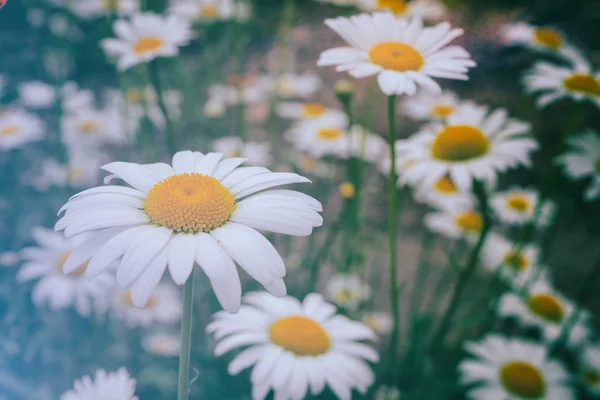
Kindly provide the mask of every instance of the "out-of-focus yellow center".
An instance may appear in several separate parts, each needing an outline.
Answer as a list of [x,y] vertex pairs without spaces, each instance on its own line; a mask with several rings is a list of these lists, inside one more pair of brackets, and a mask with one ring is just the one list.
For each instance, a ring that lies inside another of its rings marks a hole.
[[[58,270],[62,273],[64,273],[64,265],[69,256],[71,255],[72,251],[71,252],[70,250],[63,253],[59,256],[57,261],[56,264]],[[69,275],[74,276],[81,276],[85,271],[87,267],[88,263],[89,262],[84,262],[69,274]]]
[[355,186],[350,182],[343,182],[343,183],[339,185],[338,190],[340,194],[343,198],[349,199],[354,197],[355,195]]
[[600,96],[600,82],[594,76],[587,74],[577,73],[565,79],[563,83],[566,89],[577,92],[583,93],[594,96]]
[[369,59],[375,64],[380,66],[385,69],[397,71],[401,72],[406,71],[413,71],[418,70],[424,65],[424,58],[415,48],[410,45],[403,43],[389,41],[391,42],[382,42],[375,45],[369,50]]
[[72,180],[76,181],[82,178],[83,176],[83,170],[79,168],[69,168],[69,175]]
[[327,108],[323,105],[319,103],[305,103],[302,107],[303,115],[308,118],[316,118],[321,116],[326,112]]
[[503,261],[506,266],[516,271],[521,271],[525,270],[528,266],[528,259],[519,252],[514,251],[510,251],[503,256]]
[[404,0],[377,0],[376,10],[387,10],[397,15],[402,15],[408,10],[408,6]]
[[358,297],[356,292],[353,291],[349,289],[342,289],[335,294],[336,302],[341,305],[346,304],[354,300]]
[[79,122],[78,128],[79,132],[89,134],[87,133],[92,133],[97,131],[100,127],[100,125],[95,121],[91,120],[87,120],[80,123]]
[[434,188],[439,192],[446,194],[453,194],[458,192],[457,188],[450,177],[446,176],[444,176],[436,181],[434,185]]
[[9,136],[15,134],[19,132],[19,127],[15,125],[8,125],[0,129],[0,135],[7,136]]
[[199,9],[198,14],[199,17],[204,17],[213,18],[218,16],[218,9],[217,5],[213,4],[209,4],[204,6],[203,6]]
[[144,54],[148,52],[156,51],[164,46],[163,40],[158,37],[152,36],[147,36],[137,40],[135,44],[133,49],[136,54],[140,55]]
[[563,42],[561,35],[556,31],[552,29],[546,28],[539,28],[534,31],[534,37],[537,42],[545,46],[554,50],[559,48]]
[[297,315],[285,317],[278,320],[271,325],[269,331],[271,342],[293,353],[298,356],[317,356],[326,353],[330,346],[330,337],[320,324],[313,320],[304,316]]
[[458,227],[465,231],[470,232],[477,232],[481,231],[482,227],[482,219],[481,214],[475,211],[470,210],[458,214],[456,217],[456,223]]
[[482,156],[488,152],[489,143],[483,132],[478,128],[468,125],[450,125],[441,130],[437,135],[432,144],[431,153],[433,157],[440,160],[457,162],[471,160]]
[[435,105],[432,107],[431,114],[435,117],[442,118],[446,118],[453,114],[455,110],[454,107],[446,105],[438,104],[439,105]]
[[328,141],[333,141],[337,140],[343,136],[343,132],[341,129],[337,128],[322,128],[318,130],[316,135],[320,139]]
[[195,173],[185,173],[166,178],[158,183],[148,192],[144,205],[144,210],[153,223],[169,228],[178,233],[187,233],[208,232],[225,224],[229,219],[235,208],[235,197],[216,179],[206,175]]
[[503,365],[500,370],[500,381],[506,390],[512,394],[521,398],[532,399],[539,399],[545,392],[546,384],[543,376],[539,369],[527,362],[523,361],[512,361]]
[[[133,303],[130,290],[127,290],[123,291],[120,297],[121,302],[126,305],[132,307],[138,307],[133,304]],[[157,300],[155,296],[151,296],[148,300],[143,309],[149,309],[155,307],[157,304]]]
[[509,209],[523,213],[528,211],[530,207],[530,203],[528,197],[522,194],[515,193],[507,196],[506,200],[506,204]]
[[589,368],[585,368],[582,372],[581,376],[583,380],[587,385],[592,386],[596,386],[600,384],[600,371],[598,370],[593,369]]
[[560,300],[555,297],[554,295],[546,293],[533,294],[528,300],[527,305],[531,312],[544,320],[553,323],[559,323],[563,321],[564,317],[564,310]]
[[127,103],[132,104],[137,104],[141,103],[142,97],[142,92],[140,89],[136,88],[131,88],[126,91],[125,96]]
[[103,8],[106,10],[117,10],[120,4],[120,0],[103,0],[102,3]]

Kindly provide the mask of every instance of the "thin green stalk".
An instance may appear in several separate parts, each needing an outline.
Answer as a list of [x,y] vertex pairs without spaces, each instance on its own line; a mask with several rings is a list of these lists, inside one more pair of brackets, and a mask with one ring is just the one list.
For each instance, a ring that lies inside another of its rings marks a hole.
[[434,236],[428,229],[424,229],[422,235],[419,258],[416,271],[415,282],[412,290],[409,308],[410,316],[410,320],[414,321],[422,302],[424,289],[426,284],[429,270],[429,264],[428,260],[434,243]]
[[194,276],[195,274],[195,268],[185,283],[183,293],[183,307],[181,327],[181,342],[179,366],[178,387],[178,400],[188,400],[190,389],[190,366],[191,342],[193,319]]
[[393,319],[393,328],[391,333],[390,342],[388,372],[392,377],[395,373],[395,368],[400,328],[399,301],[399,289],[397,279],[397,250],[396,246],[397,238],[397,194],[396,185],[397,181],[396,168],[396,151],[395,147],[396,137],[395,112],[396,108],[396,96],[392,95],[388,97],[388,105],[387,110],[388,114],[390,161],[390,167],[388,187],[389,206],[388,213],[388,227],[389,245],[390,291],[391,311]]
[[163,92],[159,74],[159,64],[160,60],[156,59],[149,63],[149,68],[150,78],[156,92],[157,100],[160,109],[165,118],[167,133],[167,149],[172,156],[176,151],[176,142],[175,131],[163,98]]
[[321,264],[321,260],[331,249],[336,239],[340,229],[341,225],[339,220],[335,220],[332,224],[327,232],[323,244],[315,255],[311,262],[309,284],[311,288],[311,291],[315,291],[317,289],[318,277],[320,269]]

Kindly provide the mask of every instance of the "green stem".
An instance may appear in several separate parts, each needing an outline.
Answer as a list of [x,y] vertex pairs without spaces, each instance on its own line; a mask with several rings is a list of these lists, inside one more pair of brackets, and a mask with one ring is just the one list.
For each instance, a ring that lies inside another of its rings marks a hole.
[[183,296],[183,307],[181,327],[181,342],[178,383],[178,400],[188,400],[190,389],[190,378],[189,380],[190,370],[191,340],[192,331],[193,313],[194,281],[195,268],[184,285]]
[[412,322],[419,311],[419,307],[421,304],[423,296],[424,288],[427,282],[429,267],[428,257],[429,258],[434,241],[434,237],[428,229],[423,230],[420,248],[419,260],[418,260],[414,286],[412,288],[410,304],[409,308],[410,312],[410,319]]
[[165,119],[167,131],[167,148],[170,154],[174,155],[176,151],[176,142],[175,131],[163,98],[163,92],[160,80],[159,71],[159,60],[155,59],[149,63],[149,68],[150,78],[156,92],[157,100],[160,109]]
[[340,221],[336,219],[332,224],[326,234],[326,238],[313,259],[311,263],[309,284],[311,287],[311,291],[317,291],[318,278],[320,270],[321,262],[322,258],[331,250],[339,232],[340,228]]

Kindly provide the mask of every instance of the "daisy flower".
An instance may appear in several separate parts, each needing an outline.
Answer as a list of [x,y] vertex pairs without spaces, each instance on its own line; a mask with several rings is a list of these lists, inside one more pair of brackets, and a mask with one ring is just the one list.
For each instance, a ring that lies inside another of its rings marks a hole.
[[284,139],[292,143],[301,152],[305,152],[316,157],[323,157],[329,155],[345,158],[347,156],[350,145],[347,129],[347,121],[337,118],[330,117],[314,120],[305,120],[299,121],[292,125],[284,135]]
[[567,144],[571,150],[557,157],[556,163],[564,168],[566,175],[573,180],[577,180],[590,177],[591,181],[584,193],[585,200],[592,201],[600,197],[600,133],[589,129],[588,131],[576,136],[567,139]]
[[126,70],[137,64],[148,62],[158,57],[172,57],[178,55],[179,47],[187,45],[193,36],[189,23],[173,15],[164,17],[153,13],[139,13],[132,16],[131,20],[118,20],[112,25],[117,37],[102,40],[100,44],[108,56],[118,58],[117,67],[120,71]]
[[282,73],[275,81],[275,93],[282,98],[293,98],[297,97],[302,98],[307,98],[312,96],[318,90],[322,87],[322,81],[320,77],[313,73],[298,74],[290,73]]
[[[579,312],[574,304],[562,295],[545,280],[539,280],[530,287],[527,294],[522,298],[512,293],[506,293],[500,298],[499,307],[499,314],[506,317],[510,316],[518,318],[523,324],[538,327],[547,341],[554,341],[560,336],[574,313]],[[568,343],[575,345],[581,344],[591,334],[588,325],[590,316],[588,312],[582,310],[576,322],[569,330]]]
[[483,225],[483,219],[481,213],[475,208],[474,201],[467,204],[459,204],[452,208],[447,207],[438,211],[426,214],[424,219],[425,225],[431,231],[447,237],[456,239],[463,238],[469,240],[477,240],[480,236]]
[[446,7],[441,1],[435,0],[414,0],[410,1],[400,0],[356,0],[358,7],[364,11],[385,11],[393,13],[396,17],[419,17],[426,20],[435,20],[439,19],[445,15],[447,11]]
[[215,140],[212,145],[213,151],[224,154],[227,157],[242,157],[247,159],[248,165],[270,165],[273,163],[273,159],[271,155],[271,144],[268,142],[243,142],[241,138],[237,136],[231,136],[229,137],[225,137]]
[[512,45],[523,45],[531,49],[548,53],[566,56],[571,55],[573,50],[564,36],[561,32],[551,27],[538,27],[522,22],[506,24],[501,31],[501,35],[505,43]]
[[389,146],[386,140],[380,136],[367,130],[363,127],[355,123],[350,129],[348,139],[350,140],[348,154],[351,156],[363,159],[368,162],[375,164],[380,163],[383,157],[389,157]]
[[[539,194],[536,190],[514,187],[506,191],[498,192],[491,196],[490,201],[490,205],[492,209],[501,222],[513,225],[524,225],[534,222],[537,207],[540,200]],[[551,223],[554,215],[555,207],[551,201],[544,201],[539,211],[539,217],[537,223],[538,226],[545,226]]]
[[400,176],[400,183],[429,184],[436,181],[443,176],[449,176],[457,187],[463,190],[470,190],[473,178],[495,186],[498,173],[522,165],[527,166],[531,164],[530,153],[538,147],[537,142],[527,135],[531,126],[525,122],[510,118],[506,110],[501,108],[490,112],[487,106],[478,106],[473,104],[462,107],[461,112],[449,117],[446,124],[432,122],[426,125],[416,134],[414,139],[401,142],[397,161],[401,164],[408,162],[413,163]]
[[229,106],[235,106],[241,104],[249,105],[259,103],[266,101],[273,90],[274,86],[274,82],[272,78],[268,76],[260,76],[248,75],[241,78],[236,77],[230,79],[232,84],[217,84],[213,85],[208,88],[208,97],[209,101],[219,101]]
[[393,328],[393,319],[390,313],[384,312],[370,312],[363,315],[361,319],[362,322],[369,327],[379,335],[386,335],[390,334]]
[[[106,104],[114,104],[111,102],[118,102],[125,105],[128,111],[138,119],[147,116],[148,118],[157,129],[164,129],[166,124],[166,119],[159,105],[156,91],[151,85],[144,88],[128,88],[123,94],[119,91],[108,91]],[[183,101],[183,96],[181,92],[177,90],[164,90],[162,95],[168,115],[171,120],[178,120],[181,116],[181,105]]]
[[410,118],[418,120],[437,120],[444,121],[449,117],[455,114],[462,103],[455,93],[448,91],[444,91],[440,94],[434,95],[425,91],[420,91],[413,97],[407,98],[402,104],[402,112]]
[[120,145],[126,143],[130,138],[129,132],[133,131],[134,126],[124,120],[125,116],[120,108],[112,104],[102,109],[97,109],[93,107],[82,107],[76,112],[63,114],[61,121],[62,140],[71,150],[80,149],[96,148],[103,145]]
[[348,310],[355,311],[362,302],[370,298],[371,294],[371,289],[369,285],[364,282],[358,275],[337,274],[329,279],[326,285],[326,297],[335,304]]
[[577,102],[588,100],[592,102],[596,107],[600,107],[600,72],[593,72],[590,65],[585,59],[577,59],[573,61],[573,66],[560,66],[545,62],[539,62],[535,64],[533,68],[524,75],[523,82],[526,93],[539,93],[540,95],[536,101],[537,108],[543,108],[556,101],[563,98],[569,98]]
[[108,185],[90,189],[74,195],[61,210],[65,212],[55,227],[69,237],[90,231],[91,237],[80,249],[90,260],[86,275],[92,277],[101,272],[112,262],[118,260],[117,279],[120,285],[131,288],[132,303],[140,307],[145,305],[168,265],[172,280],[179,286],[186,282],[196,262],[202,268],[208,277],[218,299],[226,310],[234,312],[239,308],[241,297],[241,283],[233,260],[274,295],[283,296],[286,292],[284,281],[285,266],[277,251],[269,241],[254,229],[301,236],[309,235],[313,228],[322,225],[321,204],[310,196],[291,190],[266,190],[277,186],[310,181],[294,173],[274,173],[263,167],[238,167],[246,160],[242,158],[223,159],[223,154],[183,151],[175,154],[172,165],[161,163],[143,165],[123,162],[114,162],[101,167],[114,175],[107,177],[106,182],[114,178],[120,178],[133,187]]
[[18,85],[18,90],[21,103],[28,107],[41,109],[50,107],[53,105],[56,98],[55,88],[52,86],[43,82],[37,81],[32,81],[28,82],[25,82]]
[[13,110],[7,110],[0,113],[0,150],[8,150],[20,147],[27,143],[42,140],[45,135],[45,126],[42,120],[33,114],[21,109],[15,109]]
[[181,320],[181,297],[180,292],[177,287],[165,282],[157,284],[152,294],[147,301],[142,307],[137,306],[133,303],[131,290],[126,288],[120,290],[114,294],[112,305],[112,313],[115,318],[125,323],[127,327],[134,328],[139,326],[144,327],[149,327],[156,324],[172,324]]
[[143,337],[142,341],[142,348],[149,353],[166,357],[179,356],[181,342],[179,335],[167,334],[154,334]]
[[203,104],[203,112],[206,117],[211,118],[215,118],[222,117],[226,113],[227,109],[227,104],[223,101],[217,98],[210,98]]
[[596,396],[600,395],[600,347],[597,345],[586,345],[582,351],[580,357],[579,376],[586,388],[590,393]]
[[491,333],[479,342],[468,342],[465,347],[467,351],[478,358],[462,361],[459,366],[462,384],[469,385],[476,383],[481,385],[469,390],[467,397],[473,400],[488,400],[492,399],[521,400],[545,399],[552,400],[575,400],[575,395],[573,389],[570,385],[570,377],[566,369],[558,362],[550,359],[545,346],[519,339],[510,339]]
[[85,400],[108,399],[131,400],[140,400],[135,396],[136,380],[131,377],[125,368],[121,368],[115,372],[107,372],[101,369],[96,371],[94,379],[89,376],[85,376],[79,380],[75,380],[73,389],[61,395],[60,400]]
[[395,17],[392,13],[363,14],[349,18],[341,17],[325,20],[325,24],[341,36],[352,47],[340,47],[327,50],[321,54],[318,62],[319,66],[337,66],[337,71],[348,71],[354,78],[361,78],[377,74],[380,88],[387,95],[414,95],[417,90],[417,85],[434,94],[439,94],[441,90],[440,85],[431,78],[443,78],[467,80],[466,71],[475,65],[467,51],[458,46],[445,46],[450,42],[463,34],[463,29],[452,29],[448,23],[441,23],[433,27],[424,27],[420,18],[407,19]]
[[490,233],[486,239],[482,252],[482,262],[487,269],[492,272],[497,272],[501,278],[511,283],[514,281],[521,281],[520,277],[528,275],[530,270],[534,269],[537,265],[540,251],[538,246],[533,244],[528,244],[517,248],[517,244],[510,241],[503,236],[495,233]]
[[[100,312],[105,311],[100,300],[111,292],[115,285],[114,279],[107,273],[103,273],[91,280],[85,278],[84,273],[88,265],[88,259],[81,256],[80,252],[75,250],[82,242],[82,238],[65,239],[62,235],[51,230],[35,226],[32,231],[32,235],[38,247],[29,247],[22,250],[21,257],[26,261],[17,274],[17,281],[22,282],[37,280],[32,292],[33,303],[40,307],[47,304],[53,312],[73,307],[81,316],[89,316],[93,310]],[[66,274],[66,260],[71,257],[69,273]]]
[[378,353],[360,340],[377,340],[371,329],[342,315],[336,315],[334,306],[325,302],[319,294],[308,294],[302,303],[292,297],[274,298],[265,292],[253,292],[244,297],[244,304],[236,315],[220,312],[215,314],[212,322],[207,326],[206,331],[214,335],[218,341],[214,353],[219,357],[232,350],[244,346],[249,346],[235,357],[228,366],[228,373],[235,375],[254,364],[250,377],[252,384],[252,399],[264,400],[272,388],[276,399],[289,400],[300,400],[305,398],[309,391],[315,397],[328,386],[339,399],[350,400],[354,387],[363,394],[374,381],[374,375],[370,367],[365,361],[378,362]]
[[43,161],[39,167],[29,170],[23,177],[27,184],[32,186],[41,192],[48,190],[51,186],[60,187],[65,187],[69,182],[69,174],[67,166],[52,159],[48,159]]
[[452,209],[464,206],[468,206],[473,203],[474,199],[470,192],[459,189],[449,176],[442,176],[432,183],[424,184],[418,186],[415,192],[415,199],[418,201],[439,209],[449,208]]
[[135,14],[141,10],[140,0],[79,0],[74,2],[69,2],[69,7],[74,14],[84,19],[94,19],[115,14],[123,16]]
[[281,118],[301,120],[312,120],[324,118],[327,118],[339,120],[342,125],[347,124],[348,119],[345,113],[341,110],[327,107],[321,103],[311,102],[282,102],[277,105],[275,111]]
[[387,386],[381,386],[375,393],[374,400],[401,400],[402,395],[399,389],[395,387]]
[[240,1],[230,0],[185,0],[183,1],[173,1],[170,10],[173,14],[187,19],[191,21],[195,21],[203,23],[212,22],[220,20],[238,20],[243,21],[248,19],[251,11],[248,4]]

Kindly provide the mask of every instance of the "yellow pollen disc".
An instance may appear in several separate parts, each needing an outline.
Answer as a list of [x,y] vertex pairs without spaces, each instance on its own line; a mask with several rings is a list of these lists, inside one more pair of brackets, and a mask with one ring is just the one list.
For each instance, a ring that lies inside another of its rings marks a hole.
[[446,194],[453,194],[458,192],[457,188],[450,177],[444,176],[436,181],[434,185],[434,188],[439,192]]
[[[136,307],[133,303],[130,290],[126,290],[121,294],[120,298],[121,302],[127,305],[127,306]],[[143,309],[147,309],[152,308],[157,304],[157,301],[155,296],[151,296],[143,308]]]
[[591,369],[587,368],[583,370],[582,375],[581,375],[584,382],[588,385],[593,386],[597,386],[600,382],[600,371]]
[[[68,257],[71,255],[72,251],[66,251],[60,255],[56,263],[57,269],[62,273],[64,273],[64,265]],[[67,275],[74,276],[80,276],[84,273],[86,268],[87,268],[88,262],[85,262],[80,265],[74,270],[70,273]]]
[[439,104],[441,105],[436,105],[432,107],[431,114],[435,117],[442,118],[446,118],[453,114],[455,110],[453,106],[443,105]]
[[530,297],[527,302],[527,306],[532,313],[549,322],[556,323],[560,323],[564,318],[564,311],[560,301],[553,294],[541,293],[539,294],[535,294]]
[[120,5],[120,0],[103,0],[102,4],[104,8],[105,9],[110,10],[114,10],[118,9],[119,3]]
[[97,122],[90,120],[89,120],[81,122],[78,126],[78,128],[81,133],[92,133],[96,131],[100,128],[99,124]]
[[201,17],[208,17],[213,18],[218,16],[218,7],[214,4],[210,4],[200,8],[198,15]]
[[302,107],[302,111],[304,116],[310,118],[315,118],[321,116],[325,113],[327,109],[324,105],[317,103],[305,103]]
[[523,361],[511,361],[502,366],[500,370],[500,380],[505,389],[509,392],[521,398],[534,399],[542,397],[545,393],[546,385],[543,375],[535,366]]
[[125,96],[127,103],[132,104],[137,104],[141,102],[142,98],[142,94],[141,90],[136,88],[132,88],[127,90]]
[[69,174],[71,179],[74,180],[78,180],[83,177],[83,172],[81,169],[77,168],[69,168]]
[[330,337],[320,324],[309,318],[300,315],[284,317],[278,320],[271,325],[269,331],[271,342],[293,353],[298,356],[316,356],[326,353],[330,346]]
[[334,141],[342,137],[343,136],[343,132],[341,129],[337,128],[323,128],[318,130],[316,135],[320,139],[328,141]]
[[392,70],[401,72],[418,70],[424,65],[424,58],[415,48],[408,44],[397,42],[381,42],[372,47],[369,51],[369,57],[372,62],[388,70]]
[[459,214],[456,218],[456,224],[463,230],[471,232],[477,232],[481,231],[482,225],[482,218],[479,212],[473,211],[466,211]]
[[345,182],[341,184],[340,184],[338,188],[338,190],[342,197],[348,199],[353,198],[355,194],[355,186],[350,182]]
[[488,152],[489,143],[483,132],[478,128],[468,125],[451,125],[446,127],[438,133],[432,144],[431,151],[433,157],[440,160],[457,162],[461,161],[465,161],[481,157]]
[[153,223],[169,228],[178,233],[183,232],[187,233],[208,232],[225,224],[229,219],[235,208],[235,197],[216,178],[196,173],[186,173],[169,177],[154,185],[147,195],[144,205],[144,210]]
[[19,127],[15,125],[9,125],[0,129],[0,135],[7,136],[9,136],[15,134],[19,132]]
[[408,6],[405,1],[401,0],[378,0],[376,8],[379,10],[387,10],[397,15],[401,15],[407,12]]
[[594,76],[587,74],[583,74],[579,73],[571,76],[565,79],[563,83],[566,89],[577,92],[583,93],[594,96],[600,96],[600,83]]
[[510,251],[504,256],[503,260],[504,264],[510,268],[516,271],[522,271],[526,269],[529,264],[525,256],[518,252]]
[[556,31],[552,29],[546,28],[540,28],[535,30],[534,35],[535,40],[539,43],[545,46],[555,50],[559,48],[563,42],[561,35]]
[[509,194],[506,199],[506,204],[509,209],[523,213],[528,211],[530,207],[529,199],[525,195],[519,194]]
[[338,304],[343,304],[347,303],[351,301],[355,298],[357,297],[354,292],[348,289],[343,289],[338,292],[335,297]]
[[148,36],[139,39],[135,44],[133,49],[136,54],[141,55],[145,53],[155,51],[163,47],[164,43],[162,39],[152,36]]

